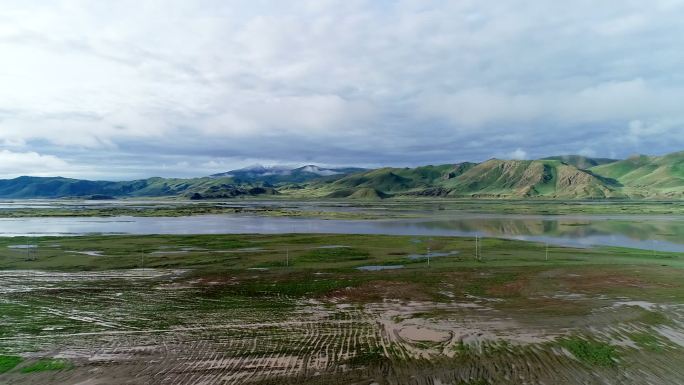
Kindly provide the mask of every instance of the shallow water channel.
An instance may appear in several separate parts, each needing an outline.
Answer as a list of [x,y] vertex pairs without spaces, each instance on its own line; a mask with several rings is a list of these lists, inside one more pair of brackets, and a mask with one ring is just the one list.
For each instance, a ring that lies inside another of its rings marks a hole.
[[428,236],[473,236],[494,237],[545,242],[554,245],[585,247],[596,245],[629,247],[660,251],[684,252],[684,218],[677,216],[653,216],[649,215],[633,216],[598,216],[475,214],[462,214],[450,216],[437,216],[414,219],[360,220],[342,220],[234,215],[215,215],[180,217],[58,217],[34,218],[0,218],[0,236],[27,236],[105,234],[163,234],[292,233],[382,234]]

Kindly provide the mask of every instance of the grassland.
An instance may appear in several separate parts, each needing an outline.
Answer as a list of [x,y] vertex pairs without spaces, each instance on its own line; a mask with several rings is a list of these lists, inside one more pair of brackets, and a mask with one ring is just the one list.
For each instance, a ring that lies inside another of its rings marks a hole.
[[[123,216],[146,217],[176,217],[202,215],[252,215],[278,217],[280,216],[295,217],[303,216],[327,219],[379,219],[379,215],[366,212],[350,212],[321,209],[317,210],[304,210],[293,208],[285,201],[280,205],[264,204],[257,200],[252,201],[252,205],[233,205],[223,202],[198,203],[180,200],[169,200],[168,202],[154,203],[142,203],[135,201],[130,204],[124,201],[111,205],[95,205],[89,206],[69,204],[62,204],[57,200],[57,207],[41,208],[12,208],[0,209],[0,218],[55,217],[114,217]],[[398,214],[396,217],[406,216]]]
[[[449,237],[284,234],[276,235],[101,236],[31,238],[37,253],[8,247],[27,243],[25,238],[0,238],[0,369],[0,384],[75,384],[91,380],[99,383],[252,384],[509,384],[512,377],[529,384],[608,384],[681,383],[684,379],[679,369],[684,359],[684,255],[619,248],[584,249],[551,247],[548,260],[542,244],[498,239],[483,239],[481,259],[475,259],[473,239]],[[404,266],[393,270],[361,271],[359,266]],[[451,254],[426,260],[428,246],[433,254]]]
[[16,207],[0,208],[0,218],[51,217],[108,217],[125,216],[148,217],[174,217],[200,215],[250,215],[280,217],[306,217],[326,219],[365,219],[416,218],[432,216],[447,216],[467,213],[553,215],[623,215],[684,215],[684,201],[613,200],[584,201],[574,200],[566,201],[535,199],[514,200],[492,199],[402,198],[387,199],[381,202],[360,199],[352,201],[345,199],[305,200],[280,197],[266,200],[260,199],[223,200],[196,202],[174,199],[151,201],[147,202],[138,200],[120,200],[113,203],[84,204],[71,200],[57,200],[49,201],[49,207]]
[[7,372],[10,370],[14,368],[22,361],[21,357],[17,356],[0,355],[0,374]]
[[[407,255],[424,253],[429,246],[433,252],[446,251],[459,251],[458,255],[433,259],[430,267],[434,270],[459,268],[521,266],[595,265],[658,264],[679,268],[684,267],[684,260],[676,253],[659,252],[655,258],[652,251],[624,248],[574,248],[550,247],[550,261],[545,261],[545,248],[543,244],[505,239],[489,238],[482,241],[482,261],[474,259],[474,238],[370,235],[281,234],[269,235],[161,235],[131,236],[28,237],[0,238],[0,269],[22,269],[71,271],[122,269],[145,268],[190,268],[200,271],[221,271],[237,269],[261,268],[265,263],[276,267],[285,262],[287,253],[290,257],[289,269],[273,269],[272,273],[304,272],[313,269],[333,269],[342,271],[364,265],[406,264],[404,271],[423,270],[425,259],[408,259]],[[25,249],[11,247],[29,243],[38,250],[27,253]]]
[[409,196],[489,198],[602,199],[629,198],[639,199],[650,198],[681,200],[684,183],[684,152],[678,152],[659,157],[640,156],[618,161],[607,159],[593,159],[574,156],[566,157],[553,157],[537,160],[510,160],[490,159],[480,163],[469,162],[410,168],[382,168],[355,173],[332,180],[316,180],[295,188],[280,188],[281,193],[301,197],[323,197],[377,199],[396,196]]

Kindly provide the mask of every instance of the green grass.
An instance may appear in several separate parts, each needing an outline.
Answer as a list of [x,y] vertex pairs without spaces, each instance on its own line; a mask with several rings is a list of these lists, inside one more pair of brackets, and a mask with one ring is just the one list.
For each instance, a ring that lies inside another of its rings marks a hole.
[[0,374],[5,373],[11,370],[17,366],[18,364],[22,362],[22,358],[18,356],[2,355],[0,355]]
[[38,361],[27,366],[22,368],[21,371],[23,373],[28,373],[48,371],[57,371],[68,370],[73,368],[73,364],[66,360],[60,359],[42,359]]
[[636,345],[643,349],[653,352],[664,352],[664,345],[660,342],[658,338],[652,334],[644,332],[642,333],[634,333],[630,335],[630,339],[636,343]]
[[[572,367],[593,370],[616,367],[619,362],[633,362],[639,355],[666,350],[677,358],[682,351],[659,336],[639,333],[647,325],[675,324],[676,316],[664,306],[657,312],[631,306],[610,306],[614,301],[639,300],[665,304],[684,302],[683,260],[681,255],[620,248],[577,248],[553,247],[551,260],[544,261],[544,247],[539,243],[497,239],[483,239],[483,263],[472,259],[473,238],[370,235],[289,234],[270,235],[242,234],[238,235],[95,236],[34,238],[42,249],[35,260],[27,261],[22,253],[5,246],[26,243],[24,238],[0,239],[0,269],[37,269],[74,271],[136,268],[142,248],[148,266],[190,269],[184,275],[155,279],[109,278],[105,280],[63,281],[48,289],[39,281],[32,292],[12,292],[0,298],[0,337],[36,336],[41,338],[14,338],[1,350],[6,354],[28,353],[49,355],[41,345],[46,337],[62,334],[64,344],[84,342],[75,333],[97,333],[110,329],[99,324],[67,318],[63,314],[95,314],[128,330],[149,328],[162,334],[175,329],[207,323],[263,324],[301,319],[303,314],[328,311],[322,321],[337,320],[363,323],[365,319],[345,308],[369,314],[376,304],[407,309],[392,320],[398,324],[420,318],[427,323],[459,322],[465,316],[491,310],[532,330],[571,330],[573,337],[558,339],[551,343],[533,343],[534,348],[490,340],[479,346],[463,343],[453,345],[452,358],[442,357],[412,360],[399,343],[387,346],[387,357],[374,340],[363,341],[339,361],[355,371],[376,373],[396,365],[419,365],[426,370],[435,367],[474,367],[481,363],[523,359],[532,350],[555,355],[561,346],[585,365],[569,361]],[[297,325],[288,328],[266,326],[250,330],[219,329],[210,338],[241,336],[282,341],[293,330],[303,328]],[[615,325],[623,326],[639,349],[616,347],[597,340],[590,327],[603,328]],[[70,369],[73,362],[47,359],[14,365],[14,372]],[[260,345],[248,354],[260,356],[274,352],[297,355],[303,342],[297,341],[290,344]],[[424,260],[410,264],[407,255],[424,253],[428,245],[436,251],[460,250],[458,255],[434,258],[429,268]],[[404,263],[405,269],[367,272],[354,269],[361,264],[375,265]],[[99,250],[107,257],[93,257],[69,254],[68,250]],[[152,252],[160,250],[179,250],[190,247],[189,252],[162,256]],[[413,348],[438,349],[436,342],[414,342]],[[461,303],[481,303],[489,309],[454,306]],[[410,309],[411,303],[431,304],[424,308]],[[290,256],[291,266],[283,266],[286,250]],[[249,269],[257,266],[269,266],[267,271]],[[560,295],[575,294],[572,300]],[[371,321],[365,327],[377,327]],[[320,248],[333,245],[346,247]]]
[[571,337],[573,338],[564,339],[559,342],[560,346],[566,349],[571,353],[579,360],[587,364],[604,367],[612,367],[616,366],[617,352],[614,346],[602,342],[592,341],[577,337]]
[[462,381],[456,384],[459,385],[489,385],[491,384],[487,381],[483,379],[479,379],[479,380],[466,381]]
[[658,325],[667,324],[671,322],[666,315],[660,312],[656,311],[648,310],[644,310],[644,314],[637,319],[637,321],[650,325]]
[[[424,260],[411,261],[405,255],[425,252],[425,244],[412,242],[417,237],[380,235],[329,235],[323,234],[229,235],[177,235],[38,237],[29,239],[22,237],[0,239],[0,269],[29,269],[81,271],[138,268],[144,255],[145,268],[191,268],[201,271],[225,271],[255,267],[268,267],[276,270],[299,271],[311,269],[352,269],[360,265],[402,264],[409,270],[427,269],[427,265]],[[473,259],[474,244],[471,238],[447,237],[430,237],[443,250],[461,250],[459,255],[431,259],[431,271],[456,268],[537,266],[608,265],[645,264],[684,268],[684,259],[680,253],[659,252],[655,255],[649,251],[620,248],[579,249],[555,246],[550,249],[550,261],[545,261],[543,245],[537,243],[490,238],[482,240],[482,262]],[[38,245],[39,253],[28,259],[24,250],[7,248],[7,245],[27,243]],[[484,291],[476,285],[500,284],[484,279],[472,282],[473,295]],[[89,256],[72,252],[97,250],[105,256]],[[315,248],[329,245],[346,245],[339,248]],[[290,267],[285,266],[286,252],[290,257]],[[499,274],[493,279],[508,279]]]
[[326,262],[324,263],[347,261],[354,261],[367,260],[370,254],[368,251],[356,248],[342,247],[337,248],[322,248],[313,250],[305,253],[297,257],[297,262]]
[[[594,200],[588,201],[533,198],[529,199],[474,199],[422,197],[397,197],[381,201],[345,200],[343,205],[347,206],[353,203],[353,210],[340,210],[340,202],[335,200],[324,201],[301,198],[293,199],[287,196],[270,196],[268,205],[258,198],[249,198],[248,204],[232,205],[227,202],[213,202],[209,201],[195,202],[167,198],[159,202],[153,201],[140,203],[137,199],[135,203],[119,200],[116,206],[94,205],[90,206],[71,205],[68,200],[56,200],[53,208],[0,208],[0,217],[18,218],[27,217],[108,217],[125,216],[148,217],[173,217],[203,215],[231,215],[235,214],[276,217],[303,217],[327,219],[368,219],[411,218],[467,212],[476,213],[527,214],[667,214],[684,214],[684,205],[675,200]],[[553,186],[539,185],[535,187],[545,193],[552,192]]]
[[[506,271],[498,271],[484,276],[476,277],[472,279],[466,288],[467,293],[479,296],[486,295],[488,290],[489,289],[495,286],[503,285],[515,281],[518,277],[517,273]],[[513,292],[510,292],[510,295],[517,295]]]
[[353,367],[359,366],[363,366],[378,365],[388,361],[388,358],[384,354],[382,347],[375,347],[363,350],[347,360],[348,364]]

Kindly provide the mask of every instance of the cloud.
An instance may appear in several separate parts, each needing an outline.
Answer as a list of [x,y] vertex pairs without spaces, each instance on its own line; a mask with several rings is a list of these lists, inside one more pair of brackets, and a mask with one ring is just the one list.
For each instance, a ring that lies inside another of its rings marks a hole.
[[[69,168],[69,164],[65,161],[55,156],[49,155],[44,155],[34,152],[14,152],[7,150],[0,150],[0,174],[4,177],[13,177],[29,174],[39,176],[44,176],[53,175]],[[37,173],[36,170],[42,170]]]
[[522,148],[517,148],[517,149],[509,154],[509,156],[511,159],[522,160],[527,158],[527,152],[521,149]]
[[208,0],[199,4],[182,0],[141,2],[124,0],[111,4],[78,0],[29,3],[9,0],[0,14],[0,83],[0,148],[19,153],[49,154],[68,161],[72,175],[135,177],[154,175],[187,176],[221,171],[203,165],[230,168],[255,163],[354,165],[410,165],[485,159],[525,148],[527,158],[589,149],[598,156],[624,156],[636,152],[661,153],[682,149],[684,143],[682,132],[684,81],[680,76],[684,39],[684,1],[658,0],[651,2],[542,2],[529,0],[444,2],[439,0],[383,2],[369,0],[281,2],[277,1],[249,2]]
[[628,123],[626,135],[621,140],[629,143],[639,144],[643,142],[655,144],[662,146],[674,138],[680,138],[684,133],[684,121],[669,121],[661,120],[651,121],[633,120]]

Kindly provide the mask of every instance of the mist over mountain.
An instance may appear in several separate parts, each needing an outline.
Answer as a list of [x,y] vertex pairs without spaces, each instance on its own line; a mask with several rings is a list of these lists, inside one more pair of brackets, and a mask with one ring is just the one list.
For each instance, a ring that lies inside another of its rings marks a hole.
[[365,169],[359,168],[327,168],[314,165],[306,165],[301,167],[273,166],[254,165],[244,168],[211,175],[212,178],[223,177],[227,177],[232,178],[237,181],[241,181],[249,183],[259,182],[272,184],[283,183],[300,183],[324,177],[341,176],[358,172],[365,171]]

